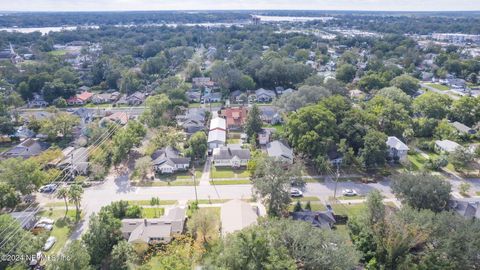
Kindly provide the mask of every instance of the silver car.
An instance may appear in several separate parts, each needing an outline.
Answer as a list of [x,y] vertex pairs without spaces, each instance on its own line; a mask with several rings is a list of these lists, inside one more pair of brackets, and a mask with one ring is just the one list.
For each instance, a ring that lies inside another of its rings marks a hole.
[[52,247],[56,242],[56,238],[54,236],[50,236],[45,243],[43,247],[43,250],[46,251],[50,250]]

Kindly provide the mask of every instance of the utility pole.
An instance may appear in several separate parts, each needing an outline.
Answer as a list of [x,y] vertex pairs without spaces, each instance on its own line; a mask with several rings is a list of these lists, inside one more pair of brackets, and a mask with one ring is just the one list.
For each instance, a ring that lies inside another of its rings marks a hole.
[[[198,196],[197,191],[196,180],[195,169],[195,165],[194,163],[191,171],[191,172],[193,176],[194,186],[195,194],[196,202],[198,205]],[[195,163],[195,160],[194,161]]]
[[337,188],[339,176],[339,165],[337,162],[336,167],[337,165],[336,174],[335,184],[334,195],[334,199],[336,199]]

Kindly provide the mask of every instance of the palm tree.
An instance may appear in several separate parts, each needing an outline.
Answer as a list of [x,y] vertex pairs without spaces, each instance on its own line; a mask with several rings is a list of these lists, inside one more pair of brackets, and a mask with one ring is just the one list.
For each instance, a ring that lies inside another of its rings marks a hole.
[[77,220],[79,219],[80,215],[80,207],[82,196],[84,192],[83,188],[78,184],[72,184],[69,189],[68,193],[69,199],[69,201],[74,203],[76,208],[76,216]]
[[65,213],[65,217],[67,216],[68,210],[68,205],[67,198],[68,200],[69,190],[65,187],[61,187],[57,192],[57,199],[63,199],[65,203],[66,212]]

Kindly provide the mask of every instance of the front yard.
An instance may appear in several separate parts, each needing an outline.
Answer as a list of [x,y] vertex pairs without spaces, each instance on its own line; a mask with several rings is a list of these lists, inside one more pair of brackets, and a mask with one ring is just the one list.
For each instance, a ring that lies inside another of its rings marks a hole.
[[428,85],[430,87],[434,88],[441,91],[447,91],[451,89],[447,86],[439,84],[431,83],[427,83],[429,84],[425,84]]
[[56,242],[50,250],[46,252],[46,255],[54,255],[58,253],[62,249],[66,243],[76,224],[75,223],[76,213],[75,209],[68,211],[66,219],[65,216],[65,210],[44,210],[38,213],[40,217],[46,217],[55,220],[54,226],[52,230],[49,235],[56,237]]
[[[240,178],[249,178],[250,174],[248,170],[246,169],[242,169],[222,168],[218,168],[214,166],[212,166],[211,173],[211,178],[214,179],[226,179],[233,178],[231,179]],[[241,180],[246,180],[244,179],[243,179]]]

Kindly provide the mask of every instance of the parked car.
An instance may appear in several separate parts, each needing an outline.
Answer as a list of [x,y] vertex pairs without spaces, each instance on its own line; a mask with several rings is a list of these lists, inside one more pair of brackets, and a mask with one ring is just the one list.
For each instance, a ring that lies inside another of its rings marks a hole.
[[49,184],[42,186],[39,190],[39,192],[45,193],[49,193],[53,192],[57,189],[58,185],[56,184]]
[[303,192],[296,188],[292,188],[290,192],[291,197],[301,197],[303,196]]
[[39,266],[41,261],[43,257],[43,255],[41,251],[38,251],[31,259],[29,263],[30,268],[33,269],[38,269],[37,266]]
[[346,196],[356,196],[357,194],[357,192],[355,190],[351,189],[344,189],[342,192],[343,195]]
[[43,250],[46,251],[50,250],[56,242],[56,238],[54,236],[50,236],[45,243],[43,247]]
[[46,231],[51,231],[53,229],[53,225],[52,224],[38,223],[37,223],[32,230],[34,234],[38,234],[40,232],[45,230]]

